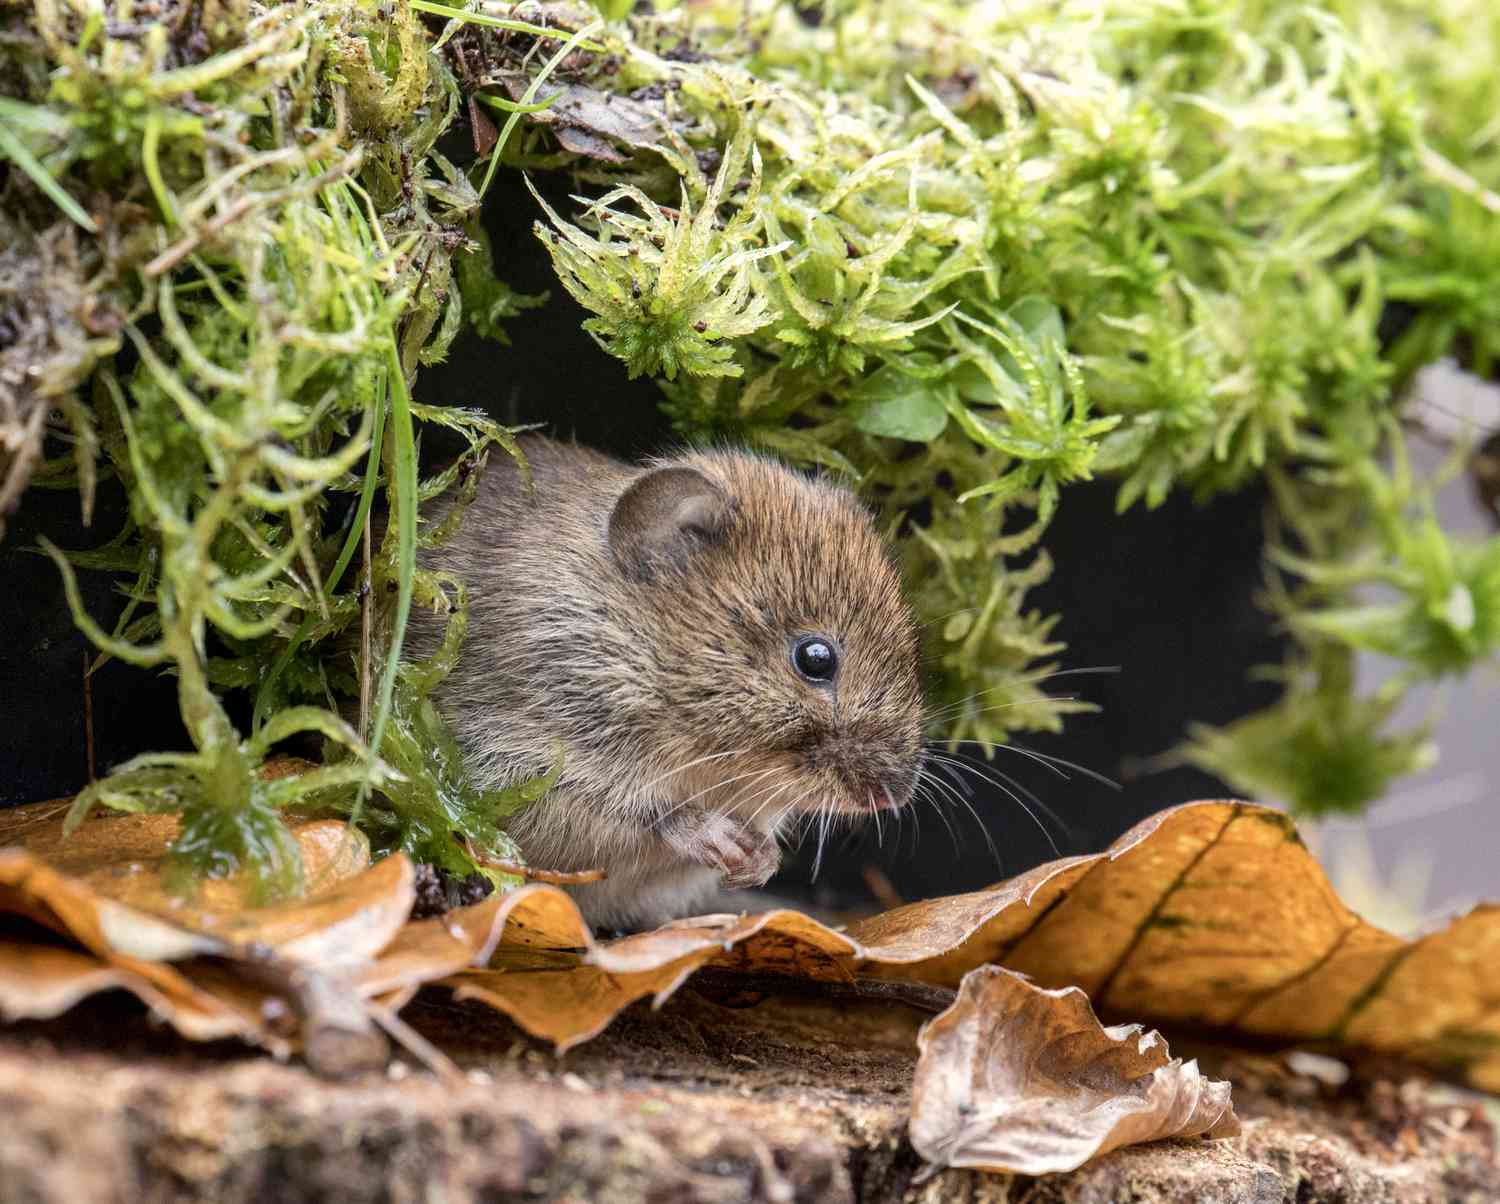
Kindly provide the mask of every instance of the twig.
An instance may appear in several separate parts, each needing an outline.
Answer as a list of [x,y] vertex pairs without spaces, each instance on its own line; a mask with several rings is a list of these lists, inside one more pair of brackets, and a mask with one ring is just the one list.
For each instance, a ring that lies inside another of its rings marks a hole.
[[386,1062],[390,1050],[383,1034],[372,1021],[371,1006],[345,984],[311,967],[285,959],[270,948],[252,944],[227,951],[234,971],[286,999],[298,1016],[306,1061],[315,1072],[332,1077],[344,1077],[377,1068]]
[[953,989],[912,982],[869,978],[835,981],[799,978],[781,974],[739,971],[716,967],[705,967],[698,970],[687,984],[696,989],[706,988],[711,992],[749,992],[817,997],[830,1000],[895,1003],[927,1014],[938,1014],[953,1005],[957,993]]
[[534,881],[557,885],[576,885],[604,880],[607,876],[605,871],[597,869],[570,872],[541,869],[508,859],[493,857],[479,853],[465,836],[461,841],[467,855],[477,865],[522,877]]
[[372,1000],[366,1000],[364,1005],[369,1015],[385,1030],[387,1034],[435,1074],[455,1082],[466,1082],[464,1074],[450,1058],[398,1016],[394,1011]]
[[886,874],[874,864],[866,864],[861,871],[861,875],[867,888],[881,907],[887,910],[893,910],[903,905],[904,901]]
[[88,780],[91,784],[97,781],[95,736],[91,680],[92,672],[90,655],[86,650],[83,654],[83,673],[82,678],[84,713],[84,728],[86,761]]

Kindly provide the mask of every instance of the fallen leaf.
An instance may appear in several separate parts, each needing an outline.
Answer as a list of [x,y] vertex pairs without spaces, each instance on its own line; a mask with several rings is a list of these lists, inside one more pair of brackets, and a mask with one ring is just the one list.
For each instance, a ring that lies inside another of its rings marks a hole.
[[[1207,801],[1165,811],[1139,824],[1103,853],[1056,861],[986,890],[911,904],[836,930],[794,911],[696,917],[614,941],[595,941],[568,895],[552,886],[533,884],[434,919],[402,923],[410,904],[411,868],[399,857],[367,867],[340,825],[311,826],[298,833],[323,890],[283,907],[245,910],[230,884],[210,884],[189,904],[161,893],[153,867],[174,831],[169,818],[138,816],[91,820],[71,849],[49,826],[62,804],[29,816],[0,815],[0,841],[22,839],[25,849],[0,850],[0,907],[83,944],[97,959],[38,970],[35,1008],[64,1006],[70,973],[82,984],[122,984],[159,1009],[174,1008],[184,1033],[275,1037],[258,1010],[297,991],[222,967],[244,944],[270,945],[292,964],[328,965],[353,995],[399,1007],[423,984],[438,980],[511,1016],[521,1026],[563,1048],[597,1035],[625,1007],[644,998],[660,1005],[703,966],[789,982],[868,986],[872,980],[953,989],[976,967],[1004,964],[1046,988],[1079,987],[1110,1017],[1210,1031],[1219,1039],[1389,1054],[1500,1091],[1500,908],[1482,907],[1438,933],[1407,943],[1362,921],[1341,903],[1285,814],[1249,804]],[[13,1016],[19,962],[0,945],[0,996]]]
[[[549,81],[545,88],[545,97],[557,96],[548,107],[526,114],[529,121],[551,127],[564,148],[576,154],[615,164],[625,163],[629,158],[615,146],[621,144],[634,148],[649,148],[661,144],[665,122],[664,115],[656,108],[626,96],[600,91],[578,83]],[[523,73],[509,73],[497,80],[513,101],[522,101],[532,81]]]
[[1133,1024],[1104,1029],[1079,989],[1044,990],[1005,968],[987,966],[966,974],[952,1008],[925,1024],[918,1038],[919,1058],[913,1084],[909,1132],[914,1149],[935,1168],[964,1167],[1033,1175],[1066,1172],[1101,1154],[1120,1147],[1172,1137],[1225,1137],[1239,1132],[1227,1082],[1204,1079],[1194,1062],[1171,1058],[1160,1035]]
[[[240,1037],[284,1055],[299,1040],[313,1063],[333,1073],[353,1069],[385,1057],[384,1039],[372,1023],[351,978],[392,942],[407,921],[413,898],[413,866],[401,855],[370,865],[367,842],[336,821],[314,821],[294,828],[310,889],[304,897],[264,907],[248,907],[249,881],[239,878],[206,881],[187,899],[166,891],[159,870],[177,829],[174,817],[153,815],[99,816],[86,821],[70,838],[61,834],[64,808],[51,804],[11,811],[0,820],[0,839],[15,843],[0,850],[0,911],[22,919],[0,936],[0,1014],[9,1019],[53,1016],[90,994],[112,988],[128,989],[185,1036],[196,1039]],[[54,937],[75,941],[83,950],[57,947]],[[49,931],[51,938],[33,930],[28,940],[27,923]]]
[[[977,966],[999,964],[1020,971],[1045,988],[1081,987],[1103,1015],[1214,1032],[1218,1039],[1373,1051],[1406,1059],[1490,1090],[1500,1090],[1500,908],[1482,907],[1440,932],[1409,943],[1363,922],[1343,905],[1284,813],[1252,804],[1204,801],[1156,814],[1129,831],[1103,853],[1059,860],[982,891],[910,904],[835,931],[797,912],[699,917],[609,942],[594,942],[562,892],[534,885],[516,914],[520,929],[500,935],[490,969],[465,971],[455,984],[563,1049],[598,1033],[618,1010],[648,995],[659,1005],[700,967],[714,966],[793,978],[902,980],[952,988]],[[512,945],[577,951],[571,967],[505,961]],[[541,1003],[549,984],[561,1005]]]
[[[1343,905],[1285,813],[1241,802],[1193,803],[1150,817],[1097,857],[1059,861],[991,891],[932,902],[942,940],[926,944],[928,958],[913,958],[923,947],[924,903],[849,928],[875,958],[859,972],[952,986],[974,966],[995,962],[1022,972],[1044,987],[1079,986],[1102,1014],[1214,1032],[1218,1038],[1378,1052],[1414,1062],[1488,1090],[1500,1090],[1500,908],[1485,905],[1418,941],[1404,941],[1365,922]],[[1002,904],[985,915],[986,898]]]
[[95,817],[65,838],[56,816],[34,825],[25,814],[7,818],[7,830],[18,833],[17,846],[0,851],[0,887],[30,898],[33,912],[51,910],[67,932],[97,951],[165,961],[205,954],[227,953],[240,946],[263,945],[293,959],[324,965],[365,961],[389,944],[409,916],[413,895],[413,869],[405,857],[389,857],[371,866],[367,841],[338,820],[311,821],[294,827],[309,890],[303,897],[260,907],[248,906],[249,882],[239,876],[203,881],[191,897],[176,896],[164,887],[160,870],[166,850],[178,832],[175,816],[139,814]]
[[708,964],[801,980],[849,981],[848,962],[859,946],[799,912],[784,910],[760,914],[697,917],[607,942],[596,942],[569,897],[557,888],[536,884],[512,893],[508,912],[497,912],[496,923],[503,927],[485,968],[468,970],[444,980],[462,998],[474,998],[503,1012],[533,1035],[551,1041],[562,1051],[598,1035],[624,1007],[649,995],[659,1007],[698,969]]
[[159,998],[148,983],[118,968],[109,966],[85,953],[0,934],[0,1017],[7,1020],[52,1018],[63,1013],[88,996],[113,988],[129,989],[142,998]]

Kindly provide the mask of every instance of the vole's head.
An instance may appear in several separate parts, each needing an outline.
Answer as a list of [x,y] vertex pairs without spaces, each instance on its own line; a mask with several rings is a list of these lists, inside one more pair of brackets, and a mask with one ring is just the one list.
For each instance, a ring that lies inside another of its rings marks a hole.
[[786,816],[822,813],[849,816],[901,807],[909,801],[921,766],[924,721],[916,632],[897,572],[869,514],[848,491],[752,455],[708,452],[655,463],[634,479],[613,504],[608,527],[609,551],[650,645],[639,717],[648,723],[666,765],[658,792],[672,800],[736,812],[747,822],[773,828]]

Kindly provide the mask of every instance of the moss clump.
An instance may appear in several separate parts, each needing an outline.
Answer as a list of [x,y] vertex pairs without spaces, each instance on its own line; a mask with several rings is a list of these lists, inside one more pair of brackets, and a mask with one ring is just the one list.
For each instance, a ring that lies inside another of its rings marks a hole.
[[[1282,704],[1236,728],[1195,738],[1184,753],[1248,789],[1267,789],[1308,809],[1361,806],[1428,755],[1423,734],[1387,733],[1384,722],[1407,685],[1472,668],[1500,650],[1500,544],[1455,541],[1431,519],[1431,485],[1406,473],[1398,408],[1414,368],[1453,351],[1488,372],[1500,225],[1488,70],[1442,71],[1476,21],[1493,41],[1500,23],[1480,6],[1454,4],[1429,28],[1415,8],[1285,4],[1003,6],[923,0],[916,4],[700,5],[640,21],[619,78],[662,89],[669,132],[657,154],[676,175],[644,198],[618,191],[539,231],[604,346],[641,371],[642,329],[666,330],[714,365],[664,382],[670,411],[684,432],[757,441],[791,457],[843,468],[893,510],[926,516],[901,528],[925,612],[948,617],[938,636],[949,736],[997,744],[1015,729],[1056,727],[1066,704],[1041,693],[1029,668],[1059,651],[1023,597],[1049,565],[1037,546],[1066,485],[1102,472],[1119,480],[1119,506],[1159,504],[1173,489],[1204,496],[1267,475],[1277,483],[1279,531],[1270,548],[1274,604],[1300,645]],[[650,257],[661,196],[672,187],[723,216],[696,258],[697,281],[732,270],[754,330],[729,329],[698,293]],[[1358,647],[1396,658],[1403,669],[1387,695],[1362,701],[1340,665]],[[708,183],[697,161],[705,149],[749,143],[758,153],[736,189]],[[1317,748],[1268,775],[1266,749],[1304,746],[1315,729]],[[1418,306],[1398,339],[1381,335],[1390,302]],[[1362,771],[1333,791],[1325,765],[1356,762]],[[1378,582],[1400,598],[1372,607],[1360,589]],[[628,295],[607,281],[611,270],[633,281]],[[651,53],[687,44],[696,55]]]
[[[1394,700],[1409,684],[1467,670],[1500,647],[1500,543],[1463,544],[1432,522],[1431,487],[1405,471],[1398,404],[1415,368],[1447,353],[1493,368],[1500,266],[1493,58],[1500,18],[1476,0],[1438,6],[1262,3],[1014,5],[833,0],[810,9],[764,0],[598,12],[560,4],[455,9],[431,0],[60,4],[41,0],[0,10],[0,246],[0,503],[32,478],[78,484],[87,510],[99,461],[128,485],[130,528],[76,565],[130,573],[130,609],[114,632],[77,618],[106,654],[176,670],[193,753],[137,759],[79,800],[183,812],[182,865],[211,873],[249,862],[281,890],[297,878],[276,814],[292,805],[342,806],[382,838],[462,875],[474,868],[452,832],[508,857],[494,822],[541,787],[485,798],[473,792],[427,696],[463,639],[463,589],[415,570],[423,507],[511,434],[478,414],[411,403],[409,380],[467,324],[492,337],[527,300],[494,278],[476,216],[496,171],[571,171],[583,195],[569,213],[539,207],[536,230],[595,338],[633,374],[660,378],[665,411],[689,438],[734,438],[846,474],[887,510],[936,645],[944,735],[995,744],[1017,730],[1058,727],[1073,703],[1045,694],[1038,679],[1061,650],[1026,593],[1050,571],[1042,537],[1069,484],[1107,473],[1123,507],[1271,479],[1277,500],[1269,598],[1298,641],[1283,703],[1222,731],[1195,733],[1186,753],[1248,789],[1268,789],[1310,809],[1360,806],[1428,755],[1423,735],[1386,731]],[[262,783],[256,771],[274,743],[301,729],[326,738],[327,765],[297,783]],[[449,641],[430,663],[402,657],[405,618],[414,604],[450,614]],[[468,452],[438,477],[419,477],[416,432],[426,422],[459,430]],[[470,116],[482,159],[461,169],[436,148],[464,105],[503,113],[503,126]],[[1360,647],[1395,658],[1404,671],[1379,699],[1356,696],[1348,659]],[[218,697],[228,687],[255,692],[252,730],[236,731]],[[364,538],[379,491],[392,517],[379,548]],[[72,455],[40,460],[50,416]],[[1392,301],[1409,308],[1404,330],[1383,329]],[[1365,603],[1372,582],[1395,600]]]
[[[7,400],[24,417],[61,405],[77,445],[76,468],[87,508],[97,447],[129,491],[131,525],[102,552],[74,557],[81,566],[126,569],[134,575],[130,608],[116,631],[101,631],[81,609],[67,558],[52,547],[79,623],[106,655],[175,671],[192,753],[139,756],[78,796],[73,822],[95,805],[180,812],[183,826],[173,854],[184,878],[252,865],[269,893],[295,889],[301,869],[279,813],[308,803],[357,809],[385,833],[383,803],[405,804],[410,817],[388,834],[395,845],[427,840],[415,817],[462,789],[457,764],[408,755],[395,734],[419,724],[421,703],[399,652],[411,604],[445,605],[444,585],[414,572],[417,505],[448,482],[418,480],[414,427],[425,415],[467,435],[470,463],[493,443],[514,449],[510,434],[483,417],[452,409],[428,416],[408,400],[407,379],[419,360],[440,357],[463,312],[451,258],[476,246],[464,229],[478,211],[478,192],[432,148],[458,107],[457,87],[409,9],[388,23],[360,4],[113,7],[86,11],[39,2],[31,13],[7,9],[6,114],[18,115],[3,207],[19,275],[11,304],[28,339],[5,350],[30,370]],[[396,598],[356,673],[336,648],[362,612],[353,564],[377,490],[384,488],[393,520],[383,546],[367,558],[362,589]],[[303,777],[265,782],[258,770],[275,744],[303,731],[328,742],[328,764]],[[230,685],[256,690],[253,730],[237,732],[218,697]],[[67,314],[42,355],[31,314],[51,297]],[[489,288],[475,313],[491,331],[507,310],[507,294]],[[365,682],[358,728],[341,717],[335,695],[354,692]],[[480,849],[511,853],[493,829],[468,816]],[[109,316],[107,337],[80,337],[92,313]],[[78,199],[58,213],[58,193]]]

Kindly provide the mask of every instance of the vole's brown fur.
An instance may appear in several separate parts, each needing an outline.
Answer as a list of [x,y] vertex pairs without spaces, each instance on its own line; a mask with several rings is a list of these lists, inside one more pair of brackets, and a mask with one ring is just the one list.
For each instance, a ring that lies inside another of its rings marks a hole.
[[[458,736],[473,778],[488,788],[543,773],[560,742],[563,774],[550,794],[509,821],[508,829],[534,864],[557,870],[605,869],[608,879],[572,890],[590,922],[616,927],[651,923],[702,904],[718,885],[759,885],[779,864],[778,834],[795,818],[824,810],[846,816],[908,801],[920,766],[923,720],[915,629],[896,572],[867,513],[848,492],[752,455],[703,451],[635,468],[584,449],[530,436],[522,442],[535,480],[530,492],[510,457],[498,457],[486,471],[455,539],[423,555],[425,564],[460,578],[469,589],[470,629],[456,667],[434,696]],[[842,654],[833,684],[811,684],[792,665],[793,642],[811,634],[833,636]],[[442,632],[440,617],[414,615],[416,649],[431,650]]]

